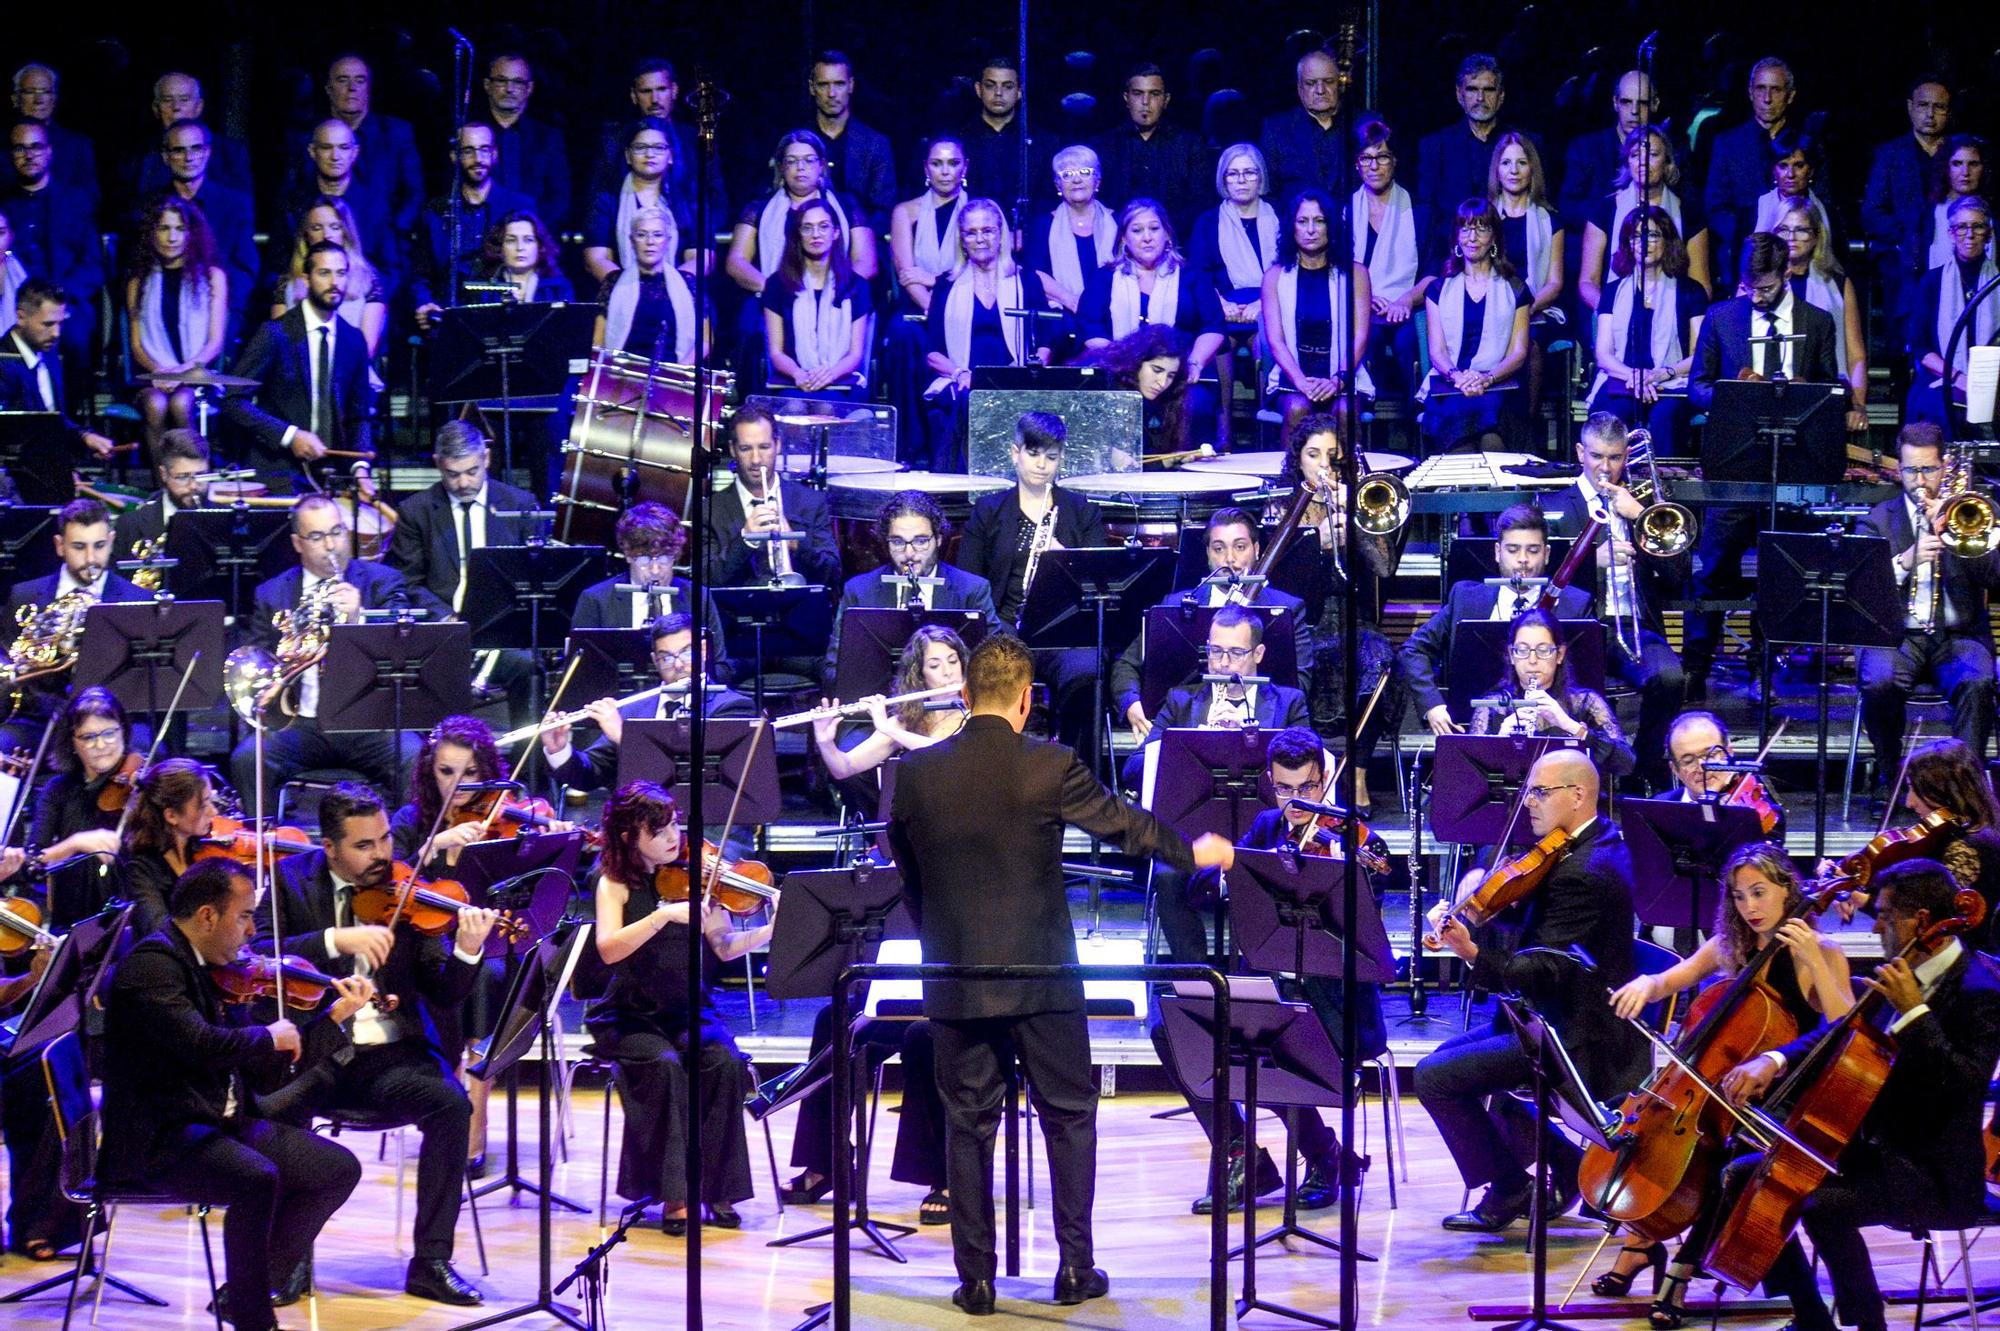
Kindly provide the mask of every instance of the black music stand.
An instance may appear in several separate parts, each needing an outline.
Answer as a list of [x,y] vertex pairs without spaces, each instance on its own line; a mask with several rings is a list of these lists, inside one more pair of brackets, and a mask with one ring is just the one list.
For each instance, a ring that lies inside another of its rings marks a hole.
[[549,656],[570,633],[572,613],[584,590],[604,578],[607,555],[602,548],[539,544],[535,545],[486,547],[472,551],[461,617],[472,626],[472,645],[479,649],[529,648],[534,660],[529,713],[542,715]]
[[469,1331],[537,1314],[547,1315],[577,1331],[588,1331],[576,1311],[555,1302],[552,1291],[553,1127],[551,1120],[553,1070],[558,1052],[554,1035],[555,1013],[593,929],[587,920],[565,920],[556,931],[536,941],[514,975],[491,1036],[477,1061],[468,1066],[468,1073],[490,1083],[501,1074],[513,1075],[521,1059],[539,1042],[538,1083],[540,1185],[538,1189],[538,1293],[533,1302],[461,1324],[455,1331]]
[[[717,645],[732,660],[748,660],[755,664],[751,674],[756,711],[764,712],[764,663],[768,656],[818,659],[824,655],[831,632],[831,608],[825,586],[808,584],[795,586],[759,585],[708,588],[711,599],[724,624],[725,642]],[[740,651],[746,631],[749,637],[747,656]]]
[[58,571],[62,562],[54,543],[56,507],[17,505],[0,507],[0,584],[10,586]]
[[1820,650],[1816,725],[1817,747],[1814,858],[1824,858],[1826,813],[1831,645],[1890,648],[1902,642],[1906,609],[1897,589],[1887,538],[1830,531],[1819,533],[1764,532],[1759,535],[1756,616],[1767,643],[1816,644]]
[[472,658],[469,627],[462,622],[436,624],[406,622],[333,626],[320,675],[319,721],[323,732],[389,733],[395,753],[396,789],[403,789],[402,739],[407,729],[432,727],[447,716],[467,712],[471,704]]
[[81,459],[74,441],[75,434],[62,412],[24,411],[0,411],[0,464],[13,479],[21,503],[33,506],[61,506],[76,496],[76,482],[71,468]]
[[652,640],[647,628],[598,628],[582,629],[571,627],[563,655],[579,657],[578,664],[569,681],[568,696],[574,699],[622,698],[655,685],[659,678],[651,660]]
[[100,913],[75,923],[67,933],[60,935],[41,978],[36,982],[21,1012],[0,1025],[0,1035],[5,1035],[4,1052],[7,1059],[16,1062],[37,1052],[49,1042],[75,1029],[79,1018],[110,971],[109,964],[124,951],[121,945],[133,906],[115,904]]
[[[701,779],[705,809],[729,810],[740,786],[743,795],[734,820],[739,827],[776,822],[782,808],[772,736],[767,733],[750,754],[752,738],[760,726],[768,731],[768,722],[760,718],[706,718]],[[694,774],[688,767],[690,722],[686,717],[674,720],[625,720],[618,750],[617,786],[641,779],[669,786],[680,808],[689,808]]]
[[522,304],[510,301],[496,304],[463,305],[444,310],[436,317],[430,357],[429,399],[434,402],[499,399],[502,422],[502,471],[512,472],[511,414],[514,397],[560,396],[566,388],[572,359],[589,355],[596,319],[605,308],[600,304],[567,302]]
[[[1473,699],[1492,693],[1497,682],[1510,671],[1504,653],[1511,626],[1507,621],[1460,621],[1454,628],[1447,661],[1446,690],[1453,720],[1462,725],[1470,721]],[[1577,686],[1603,692],[1606,679],[1605,625],[1597,619],[1561,620],[1571,678]]]
[[1700,930],[1713,927],[1722,893],[1718,874],[1735,849],[1765,838],[1757,811],[1746,807],[1661,798],[1620,800],[1619,822],[1630,850],[1635,887],[1632,904],[1643,925]]
[[[1349,1079],[1346,1067],[1317,1013],[1307,1004],[1266,999],[1270,982],[1260,977],[1231,977],[1229,1013],[1230,1079],[1220,1094],[1244,1105],[1246,1161],[1257,1158],[1256,1127],[1258,1106],[1336,1108],[1343,1104]],[[1218,1099],[1214,1063],[1214,1017],[1200,999],[1178,993],[1161,997],[1159,1010],[1177,1075],[1195,1106]],[[1250,1311],[1262,1311],[1315,1326],[1333,1328],[1336,1322],[1258,1298],[1256,1287],[1256,1204],[1246,1197],[1243,1225],[1243,1289],[1235,1304],[1239,1321]],[[1301,1229],[1297,1232],[1325,1245],[1331,1241]]]
[[1032,648],[1053,649],[1094,648],[1098,668],[1093,671],[1093,714],[1100,734],[1093,754],[1098,771],[1111,776],[1111,728],[1102,722],[1108,711],[1108,682],[1103,663],[1114,631],[1119,642],[1129,642],[1139,631],[1145,609],[1158,603],[1172,591],[1173,557],[1170,551],[1147,548],[1106,547],[1050,549],[1040,560],[1033,585],[1027,590],[1019,624],[1021,638]]
[[917,627],[940,626],[956,631],[970,651],[985,637],[988,625],[979,611],[956,609],[920,611],[882,607],[849,606],[839,614],[839,659],[830,686],[833,699],[847,703],[886,690],[893,677],[902,651]]
[[[1156,715],[1169,692],[1194,680],[1204,671],[1207,632],[1220,607],[1195,605],[1190,596],[1177,605],[1153,606],[1145,612],[1140,697],[1146,715]],[[1249,606],[1263,622],[1264,659],[1257,670],[1278,686],[1299,687],[1296,636],[1286,607]]]
[[[1431,790],[1431,835],[1434,840],[1488,846],[1498,843],[1506,829],[1510,810],[1529,771],[1542,755],[1557,748],[1582,749],[1579,742],[1565,737],[1441,735],[1435,745]],[[1530,845],[1536,840],[1524,820],[1515,825],[1511,844]]]
[[278,509],[255,509],[241,503],[227,508],[201,508],[178,512],[168,524],[163,557],[176,561],[167,569],[166,588],[182,600],[221,599],[232,617],[244,621],[252,610],[252,594],[257,585],[288,570],[297,560],[288,540],[289,512]]
[[1205,833],[1214,832],[1234,844],[1240,841],[1257,815],[1270,805],[1266,795],[1266,755],[1272,732],[1254,728],[1228,729],[1172,728],[1162,732],[1153,786],[1152,813],[1191,841]]
[[[561,923],[582,855],[584,832],[580,831],[528,833],[473,843],[463,848],[449,876],[464,887],[471,903],[505,912],[526,925],[530,937],[544,937]],[[505,957],[514,950],[498,928],[488,935],[484,955],[490,959]]]
[[152,602],[98,603],[86,614],[73,675],[74,688],[107,687],[129,713],[143,711],[152,726],[182,675],[190,677],[181,706],[187,713],[211,706],[222,697],[225,644],[224,607],[220,601],[159,601]]

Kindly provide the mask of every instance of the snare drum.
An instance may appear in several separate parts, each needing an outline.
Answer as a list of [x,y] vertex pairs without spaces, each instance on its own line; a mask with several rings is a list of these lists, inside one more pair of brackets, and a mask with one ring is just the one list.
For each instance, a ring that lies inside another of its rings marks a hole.
[[[684,513],[691,472],[696,388],[693,367],[654,362],[622,352],[599,350],[577,388],[575,415],[563,450],[568,456],[560,492],[554,500],[560,509],[556,537],[570,544],[612,544],[617,516],[638,501],[660,502]],[[723,371],[709,371],[704,400],[710,438],[718,428],[733,376]]]
[[1171,471],[1095,473],[1065,478],[1059,483],[1104,507],[1107,539],[1160,548],[1178,548],[1181,529],[1187,524],[1204,522],[1216,509],[1229,505],[1234,493],[1259,489],[1260,481],[1256,476],[1235,471],[1195,470],[1192,465]]
[[875,528],[882,505],[891,495],[906,490],[923,491],[937,502],[953,528],[940,555],[941,562],[952,563],[961,530],[978,498],[1013,487],[1012,479],[970,474],[896,471],[892,472],[858,472],[830,475],[826,491],[845,570],[849,576],[875,568],[887,562],[887,553]]

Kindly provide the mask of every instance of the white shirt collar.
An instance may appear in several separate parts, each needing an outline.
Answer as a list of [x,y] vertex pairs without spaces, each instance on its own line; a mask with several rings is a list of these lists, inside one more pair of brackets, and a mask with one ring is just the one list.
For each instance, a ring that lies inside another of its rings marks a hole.
[[319,328],[333,324],[339,314],[323,315],[309,298],[300,300],[300,306],[309,340],[313,340]]
[[[490,478],[468,501],[476,508],[487,508],[489,504]],[[455,512],[459,506],[467,501],[451,494],[447,490],[446,495],[449,505]]]
[[1923,993],[1928,997],[1946,973],[1958,960],[1964,949],[1958,938],[1954,937],[1948,939],[1942,948],[1914,968],[1914,975]]
[[33,370],[39,366],[42,358],[41,353],[32,348],[20,334],[17,328],[8,332],[28,369]]

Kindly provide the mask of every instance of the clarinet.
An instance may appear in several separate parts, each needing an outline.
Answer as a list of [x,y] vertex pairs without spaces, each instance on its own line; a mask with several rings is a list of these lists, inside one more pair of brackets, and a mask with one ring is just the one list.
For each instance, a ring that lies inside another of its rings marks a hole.
[[1018,629],[1020,620],[1019,616],[1024,616],[1029,592],[1041,557],[1052,541],[1057,508],[1052,494],[1050,506],[1038,523],[1028,553],[1022,582],[1021,607],[1015,624]]

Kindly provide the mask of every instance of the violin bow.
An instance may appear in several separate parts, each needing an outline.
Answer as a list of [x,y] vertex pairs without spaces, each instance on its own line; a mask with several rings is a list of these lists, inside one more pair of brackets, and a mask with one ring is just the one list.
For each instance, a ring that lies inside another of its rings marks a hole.
[[409,896],[414,894],[416,881],[420,875],[422,866],[430,859],[435,839],[442,827],[464,778],[462,773],[454,777],[450,789],[444,793],[438,814],[414,857],[409,893],[399,891],[387,925],[392,930],[397,926],[404,912]]
[[[713,863],[702,867],[703,885],[701,904],[704,910],[724,870],[723,849],[734,826],[745,786],[762,736],[769,723],[760,715],[753,726],[751,742],[747,748],[742,772],[738,779],[721,835],[718,839]],[[691,831],[698,844],[702,839],[699,828]]]
[[1875,835],[1879,836],[1886,832],[1904,791],[1912,758],[1921,740],[1923,724],[1920,720],[1908,740],[1897,777],[1885,806],[1884,813]]
[[[157,729],[139,772],[134,774],[135,785],[139,776],[152,766],[183,697],[185,690],[202,653],[198,647],[193,653],[176,688],[162,722]],[[134,801],[129,797],[116,829],[121,844],[134,807]]]

